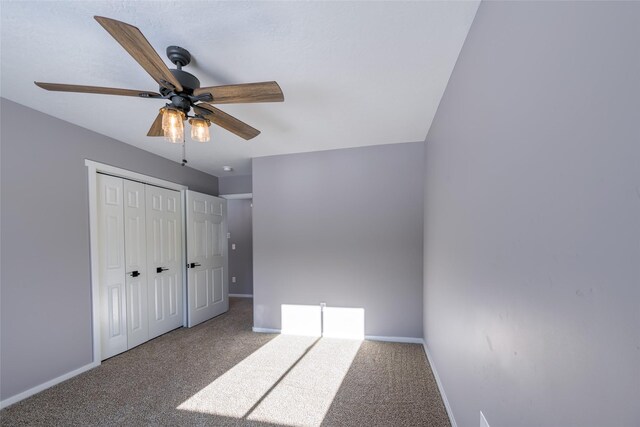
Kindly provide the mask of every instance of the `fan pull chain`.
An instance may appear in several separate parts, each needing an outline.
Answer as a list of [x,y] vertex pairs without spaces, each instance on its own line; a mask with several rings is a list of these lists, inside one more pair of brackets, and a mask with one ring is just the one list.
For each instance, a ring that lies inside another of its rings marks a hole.
[[183,133],[183,141],[182,146],[183,150],[183,157],[181,165],[184,166],[187,164],[186,153],[186,146],[185,137]]

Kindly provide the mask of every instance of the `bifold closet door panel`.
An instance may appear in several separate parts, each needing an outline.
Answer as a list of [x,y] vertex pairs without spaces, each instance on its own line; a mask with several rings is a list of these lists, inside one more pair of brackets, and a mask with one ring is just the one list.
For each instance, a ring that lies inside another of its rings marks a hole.
[[149,339],[148,316],[148,300],[147,295],[148,289],[147,280],[149,275],[147,267],[145,189],[145,184],[124,179],[124,227],[126,282],[127,310],[127,340],[129,349],[143,343]]
[[148,185],[145,187],[146,205],[146,227],[148,283],[148,303],[149,339],[165,333],[183,325],[182,237],[182,222],[181,199],[179,192]]
[[98,192],[98,233],[99,243],[100,315],[101,358],[105,359],[127,350],[127,325],[126,302],[124,225],[123,196],[123,179],[99,174],[97,178]]

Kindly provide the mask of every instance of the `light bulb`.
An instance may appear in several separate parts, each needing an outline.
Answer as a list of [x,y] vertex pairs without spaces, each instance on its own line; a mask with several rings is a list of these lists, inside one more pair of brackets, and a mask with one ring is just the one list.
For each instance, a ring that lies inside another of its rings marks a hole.
[[163,112],[162,125],[165,139],[172,143],[182,143],[184,139],[184,126],[183,122],[185,114],[178,110],[171,108],[164,108]]
[[200,118],[193,118],[188,121],[191,125],[191,138],[196,141],[201,142],[206,142],[210,140],[210,135],[209,131],[210,121]]

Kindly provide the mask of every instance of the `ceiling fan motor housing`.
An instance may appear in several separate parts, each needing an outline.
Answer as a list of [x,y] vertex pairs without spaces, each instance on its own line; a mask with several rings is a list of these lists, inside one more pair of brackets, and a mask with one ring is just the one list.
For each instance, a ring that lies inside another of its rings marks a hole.
[[[182,70],[182,67],[188,65],[191,61],[191,53],[185,49],[178,46],[170,46],[166,48],[166,53],[171,62],[176,65],[177,69],[171,69],[169,70],[182,86],[183,90],[180,94],[185,91],[187,95],[192,95],[194,90],[200,87],[200,82],[194,75]],[[160,90],[163,95],[170,94],[169,90],[161,86]]]
[[[184,91],[177,93],[175,93],[170,97],[172,105],[186,113],[189,111],[193,101],[189,98],[192,96],[194,90],[200,87],[200,83],[198,79],[190,73],[177,69],[171,69],[170,71],[182,86]],[[160,92],[164,95],[169,95],[173,93],[166,88],[160,87]]]
[[170,69],[170,71],[173,75],[183,87],[183,91],[190,95],[192,94],[194,90],[200,88],[200,81],[193,75],[185,71],[177,69]]

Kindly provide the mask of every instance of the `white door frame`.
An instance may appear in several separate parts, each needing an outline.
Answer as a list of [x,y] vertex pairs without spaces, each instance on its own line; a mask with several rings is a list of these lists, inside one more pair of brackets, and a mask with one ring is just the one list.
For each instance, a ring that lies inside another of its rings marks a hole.
[[85,165],[88,169],[89,220],[90,234],[91,280],[92,315],[93,361],[92,365],[97,366],[101,364],[100,332],[99,263],[98,229],[97,182],[96,173],[102,173],[174,190],[181,192],[181,211],[183,215],[182,226],[182,251],[183,301],[183,326],[186,326],[187,318],[187,305],[186,287],[187,283],[186,260],[186,196],[187,186],[145,175],[117,167],[87,159],[85,159]]

